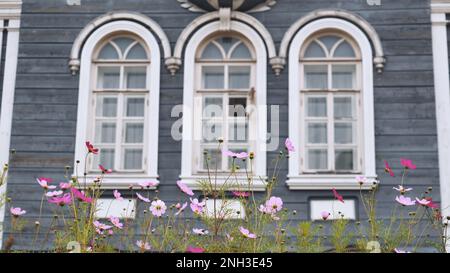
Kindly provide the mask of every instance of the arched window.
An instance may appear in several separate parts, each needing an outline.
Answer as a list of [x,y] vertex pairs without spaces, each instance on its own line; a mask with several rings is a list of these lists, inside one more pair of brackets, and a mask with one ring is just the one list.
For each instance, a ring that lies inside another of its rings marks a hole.
[[[231,159],[221,154],[216,155],[218,139],[223,138],[222,149],[237,152],[247,152],[254,151],[255,147],[249,138],[249,131],[256,131],[256,125],[249,109],[254,103],[252,96],[252,89],[255,85],[255,60],[254,51],[248,41],[236,36],[220,36],[209,40],[202,45],[197,52],[196,65],[197,76],[194,108],[199,110],[195,111],[194,122],[194,134],[199,136],[199,142],[194,149],[196,153],[194,167],[194,173],[207,172],[207,162],[205,156],[210,158],[215,162],[209,162],[210,166],[215,169],[216,163],[219,171],[228,171],[231,167]],[[246,170],[243,161],[235,162],[240,164],[241,170]]]

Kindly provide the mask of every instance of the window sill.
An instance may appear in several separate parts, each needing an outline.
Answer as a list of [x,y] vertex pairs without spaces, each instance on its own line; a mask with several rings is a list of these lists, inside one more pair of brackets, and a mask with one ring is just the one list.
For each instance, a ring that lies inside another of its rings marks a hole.
[[[247,179],[244,177],[238,177],[238,186],[232,178],[228,179],[227,183],[228,185],[232,184],[234,185],[226,190],[229,191],[233,191],[237,190],[242,191],[249,191],[247,190],[256,191],[265,191],[267,184],[260,180],[265,180],[267,177],[253,177],[253,182],[249,190],[249,185],[243,181]],[[198,175],[193,176],[185,177],[180,177],[180,180],[188,186],[193,190],[203,190],[199,181],[202,180],[208,180],[208,176]],[[227,176],[217,176],[217,187],[222,187],[227,179]],[[211,179],[214,184],[215,177],[212,175]]]
[[359,175],[300,175],[296,176],[288,176],[287,184],[290,190],[330,190],[334,188],[338,190],[367,190],[371,189],[374,181],[376,181],[376,177],[367,177],[367,182],[361,186],[356,182],[355,177]]
[[[137,183],[152,181],[156,183],[156,187],[145,188],[151,190],[155,190],[160,183],[157,176],[128,175],[124,174],[118,175],[113,175],[105,175],[102,180],[102,189],[129,189],[130,186],[136,187],[140,187]],[[86,186],[90,186],[94,184],[94,180],[100,176],[98,175],[94,175],[90,174],[86,176]],[[84,186],[84,176],[78,176],[80,186]]]

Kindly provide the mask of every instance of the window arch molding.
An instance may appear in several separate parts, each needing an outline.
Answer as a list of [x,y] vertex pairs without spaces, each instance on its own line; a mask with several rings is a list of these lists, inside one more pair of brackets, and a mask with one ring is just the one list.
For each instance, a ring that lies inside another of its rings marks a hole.
[[[185,48],[184,65],[183,113],[182,152],[182,159],[180,179],[190,186],[194,189],[200,189],[200,185],[197,182],[200,177],[193,174],[193,140],[194,132],[193,125],[194,119],[193,115],[195,84],[195,78],[196,56],[199,49],[205,41],[215,35],[234,33],[244,36],[249,42],[250,40],[255,51],[256,65],[255,74],[258,78],[254,87],[256,91],[255,97],[256,115],[257,132],[256,145],[257,149],[255,159],[254,176],[266,178],[266,144],[267,122],[266,98],[267,96],[267,53],[264,41],[254,29],[243,23],[231,20],[229,31],[225,32],[220,31],[220,22],[216,21],[208,24],[197,30],[190,39]],[[253,190],[258,191],[265,191],[265,184],[258,179],[254,181]],[[218,179],[218,186],[222,181]]]
[[[289,136],[295,145],[299,146],[300,140],[300,122],[301,118],[300,111],[300,95],[301,83],[299,79],[300,71],[300,58],[301,50],[306,46],[305,42],[309,41],[311,37],[322,31],[336,31],[344,34],[352,38],[359,48],[361,55],[361,92],[362,98],[361,102],[362,114],[363,134],[361,146],[362,148],[361,156],[363,160],[361,171],[362,175],[364,175],[370,180],[376,180],[375,151],[374,116],[373,79],[373,53],[370,41],[362,30],[350,22],[345,20],[334,18],[326,18],[314,21],[306,25],[296,34],[291,43],[289,53]],[[339,189],[359,189],[359,185],[355,181],[355,175],[327,175],[315,174],[307,175],[301,173],[299,161],[301,160],[299,153],[293,153],[289,159],[289,170],[287,183],[290,189],[329,189],[333,187]],[[364,187],[370,187],[369,182]]]
[[129,184],[158,179],[158,148],[159,126],[159,108],[160,86],[160,70],[161,58],[158,41],[148,29],[137,23],[126,20],[119,20],[103,25],[91,34],[84,44],[81,54],[79,91],[78,102],[77,125],[75,149],[75,161],[79,159],[80,163],[74,165],[85,166],[85,156],[86,150],[85,143],[88,139],[89,107],[92,107],[92,85],[95,75],[93,68],[92,59],[97,50],[103,43],[106,38],[116,35],[120,35],[125,33],[135,36],[144,43],[148,50],[150,62],[149,67],[150,72],[147,77],[149,93],[148,98],[148,114],[145,122],[148,139],[153,141],[149,141],[146,149],[143,153],[147,155],[147,165],[143,174],[134,176],[123,174],[111,175],[104,179],[103,184],[104,188],[128,188]]

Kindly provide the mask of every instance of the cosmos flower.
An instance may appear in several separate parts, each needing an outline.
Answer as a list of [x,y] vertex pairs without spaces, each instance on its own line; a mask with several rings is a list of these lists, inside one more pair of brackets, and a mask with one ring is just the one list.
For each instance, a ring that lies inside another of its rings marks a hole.
[[167,208],[165,204],[162,200],[156,200],[151,203],[150,210],[154,216],[159,217],[160,217],[165,213]]
[[45,194],[47,197],[52,197],[59,196],[63,194],[63,191],[59,190],[61,191],[50,191]]
[[338,193],[335,188],[332,188],[332,193],[333,191],[334,196],[339,202],[344,203],[344,201],[343,196]]
[[206,235],[210,232],[207,230],[203,229],[193,228],[193,232],[198,235]]
[[114,190],[113,193],[113,197],[114,195],[115,200],[121,201],[125,199],[121,196],[121,194],[118,190]]
[[94,147],[89,141],[85,141],[87,142],[85,143],[88,150],[88,153],[98,154],[99,149],[95,148]]
[[187,253],[204,253],[205,251],[206,250],[200,247],[198,247],[188,246],[186,250]]
[[98,221],[94,221],[93,224],[96,229],[102,234],[104,230],[105,231],[108,230],[112,228],[112,226],[108,225],[105,224]]
[[250,193],[249,192],[237,191],[233,191],[232,194],[236,197],[245,198],[250,196]]
[[99,168],[103,174],[108,174],[112,173],[112,170],[110,169],[108,169],[101,165],[99,165]]
[[329,212],[325,211],[323,211],[322,213],[321,211],[321,216],[324,221],[328,219],[331,214]]
[[367,178],[364,176],[356,176],[356,178],[355,178],[357,183],[360,185],[366,184],[367,182]]
[[393,172],[391,167],[389,165],[387,161],[386,160],[384,161],[385,165],[385,171],[387,174],[388,172],[390,176],[393,177],[395,176],[394,172]]
[[178,183],[177,184],[181,191],[185,193],[190,196],[193,196],[194,194],[194,192],[184,183],[180,180],[176,182]]
[[190,202],[190,207],[193,212],[197,214],[201,214],[204,210],[205,205],[206,205],[205,201],[201,202],[198,201],[198,199],[194,199],[190,198],[191,204]]
[[78,201],[88,203],[92,203],[93,199],[89,197],[88,197],[83,193],[85,192],[80,191],[77,189],[73,187],[70,189],[73,195]]
[[244,159],[248,157],[248,153],[244,152],[237,153],[227,150],[223,150],[222,153],[225,156],[241,159]]
[[151,249],[150,244],[148,242],[144,242],[140,240],[139,239],[136,243],[137,246],[142,250],[147,250],[147,251]]
[[392,188],[395,190],[401,193],[402,194],[406,194],[404,193],[414,190],[411,188],[406,188],[401,185],[399,185],[398,188],[394,187]]
[[151,201],[151,200],[145,197],[138,193],[136,193],[137,197],[141,200],[147,203],[150,203]]
[[249,230],[241,226],[239,229],[243,236],[247,238],[255,239],[257,236],[249,231]]
[[110,221],[116,228],[121,229],[123,228],[123,223],[120,223],[120,219],[118,217],[110,216],[109,221],[110,219]]
[[60,189],[62,190],[66,190],[72,187],[72,184],[70,182],[64,183],[66,182],[61,182],[59,185]]
[[416,197],[416,202],[421,205],[424,206],[428,206],[430,202],[429,200],[425,199],[420,199]]
[[[179,204],[177,204],[176,208],[179,210],[175,213],[175,217],[176,216],[183,212],[187,206],[187,202],[186,201],[183,205]],[[179,205],[181,206],[178,206]]]
[[269,200],[267,200],[265,204],[266,210],[266,212],[273,214],[281,210],[283,205],[283,202],[281,198],[272,196]]
[[157,183],[153,181],[147,181],[143,182],[139,182],[138,185],[139,185],[143,188],[147,188],[154,187],[158,184]]
[[410,206],[415,205],[416,202],[410,198],[408,197],[403,196],[405,195],[399,195],[401,196],[397,196],[395,200],[399,203],[404,206]]
[[285,143],[285,147],[288,152],[294,152],[295,150],[295,148],[292,142],[289,138],[286,138]]
[[16,207],[17,208],[11,207],[10,210],[11,214],[15,217],[18,217],[25,214],[26,212],[27,211],[20,209],[22,208]]
[[413,160],[401,158],[401,164],[404,168],[413,170],[416,169],[416,165],[413,164],[412,161]]
[[426,205],[426,206],[430,208],[435,209],[439,208],[439,206],[435,203],[433,202],[432,198],[426,197],[428,198],[424,198],[428,201],[430,202]]
[[56,186],[50,185],[48,184],[53,180],[50,178],[40,177],[42,178],[37,178],[37,181],[40,186],[46,190],[49,190],[56,189]]
[[53,203],[58,205],[61,206],[67,205],[71,203],[72,201],[72,197],[70,193],[67,193],[62,196],[53,197],[47,201],[50,203]]

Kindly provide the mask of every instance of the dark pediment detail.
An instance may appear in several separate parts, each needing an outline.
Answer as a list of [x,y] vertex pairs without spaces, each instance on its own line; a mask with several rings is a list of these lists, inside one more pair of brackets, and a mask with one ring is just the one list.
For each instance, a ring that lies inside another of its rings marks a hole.
[[177,0],[181,5],[182,7],[194,12],[209,12],[218,10],[221,8],[230,8],[233,10],[243,12],[260,12],[268,10],[274,5],[276,4],[276,0]]

